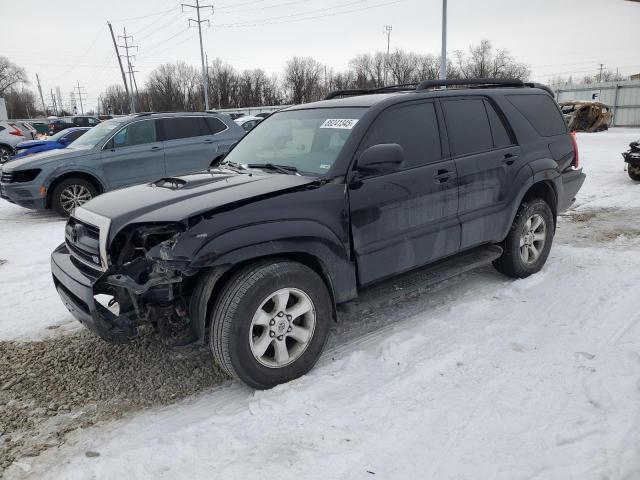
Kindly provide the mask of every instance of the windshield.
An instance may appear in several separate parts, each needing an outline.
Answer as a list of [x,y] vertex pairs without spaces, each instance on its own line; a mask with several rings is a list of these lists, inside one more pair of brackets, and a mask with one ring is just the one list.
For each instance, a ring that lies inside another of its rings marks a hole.
[[270,163],[283,166],[295,167],[301,173],[324,174],[331,168],[353,128],[365,112],[367,108],[330,108],[326,109],[293,110],[276,113],[263,121],[245,137],[238,144],[224,160],[240,164],[261,164]]
[[118,119],[114,119],[103,122],[92,128],[75,141],[70,144],[71,148],[80,148],[89,149],[94,147],[109,135],[122,124],[128,120],[127,118],[122,118]]

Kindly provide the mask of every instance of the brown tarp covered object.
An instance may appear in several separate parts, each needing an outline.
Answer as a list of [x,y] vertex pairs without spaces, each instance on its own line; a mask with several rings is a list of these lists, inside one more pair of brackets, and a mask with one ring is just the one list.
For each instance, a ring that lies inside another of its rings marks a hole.
[[610,107],[600,102],[590,101],[574,101],[570,102],[562,102],[560,105],[566,123],[571,131],[592,132],[602,131],[608,129],[613,117]]

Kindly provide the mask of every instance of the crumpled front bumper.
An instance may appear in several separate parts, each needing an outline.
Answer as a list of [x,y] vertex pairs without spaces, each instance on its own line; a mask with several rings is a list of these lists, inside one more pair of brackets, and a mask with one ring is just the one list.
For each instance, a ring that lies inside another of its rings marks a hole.
[[86,268],[81,269],[74,263],[66,245],[62,244],[51,254],[51,269],[55,286],[62,301],[71,314],[87,328],[109,343],[127,343],[137,332],[130,322],[124,322],[122,318],[115,315],[108,309],[95,300],[96,286],[104,274],[93,274]]

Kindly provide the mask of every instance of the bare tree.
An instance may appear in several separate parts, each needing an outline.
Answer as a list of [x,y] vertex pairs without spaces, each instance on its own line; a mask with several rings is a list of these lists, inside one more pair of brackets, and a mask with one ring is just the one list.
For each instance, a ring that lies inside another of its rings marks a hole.
[[8,118],[30,118],[30,117],[43,114],[40,110],[36,110],[36,98],[34,93],[30,90],[23,88],[19,90],[15,89],[8,90],[4,95],[6,102]]
[[26,71],[21,67],[13,63],[6,57],[0,55],[0,96],[4,96],[7,91],[18,86],[20,84],[27,84],[29,83],[27,78]]
[[100,110],[104,112],[108,112],[112,114],[123,114],[130,113],[130,105],[127,94],[123,87],[120,85],[110,85],[101,95],[101,100],[102,104]]
[[320,81],[321,77],[321,73],[324,69],[320,63],[311,57],[294,57],[286,63],[284,81],[285,85],[291,92],[291,99],[292,103],[304,103],[319,100],[322,96],[322,87]]
[[459,50],[455,52],[455,64],[460,74],[461,78],[509,78],[527,80],[531,73],[529,66],[516,61],[506,49],[494,49],[489,40],[482,40],[478,46],[470,46],[467,52]]

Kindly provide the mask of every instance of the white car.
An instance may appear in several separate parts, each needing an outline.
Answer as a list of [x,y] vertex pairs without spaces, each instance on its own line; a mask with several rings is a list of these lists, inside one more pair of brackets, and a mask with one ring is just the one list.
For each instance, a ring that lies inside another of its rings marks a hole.
[[19,143],[27,140],[25,133],[16,123],[4,121],[0,121],[0,165],[6,163],[15,152],[15,146]]
[[254,128],[259,123],[264,120],[264,118],[252,116],[245,116],[234,120],[234,122],[240,126],[246,131],[248,132]]

